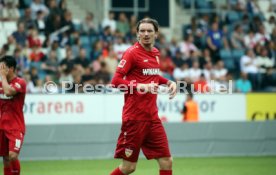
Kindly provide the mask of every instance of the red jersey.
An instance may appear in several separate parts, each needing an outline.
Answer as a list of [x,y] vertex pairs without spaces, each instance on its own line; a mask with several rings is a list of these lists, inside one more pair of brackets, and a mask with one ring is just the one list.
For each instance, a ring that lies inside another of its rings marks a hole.
[[[159,51],[155,48],[152,49],[152,51],[146,51],[138,42],[126,50],[118,66],[114,77],[112,83],[117,87],[121,84],[129,85],[130,82],[147,84],[152,83],[162,84],[166,84],[168,80],[160,76],[160,72],[159,57],[160,56]],[[123,109],[123,121],[130,120],[153,120],[158,119],[158,111],[156,102],[157,94],[146,93],[138,93],[136,89],[134,89],[132,95],[130,90],[125,95],[125,103]]]
[[0,129],[7,130],[17,130],[23,132],[21,133],[25,133],[25,123],[24,119],[23,110],[24,103],[26,91],[26,84],[25,80],[18,77],[16,77],[8,84],[16,90],[16,95],[8,97],[3,93],[2,84],[1,80],[0,83]]

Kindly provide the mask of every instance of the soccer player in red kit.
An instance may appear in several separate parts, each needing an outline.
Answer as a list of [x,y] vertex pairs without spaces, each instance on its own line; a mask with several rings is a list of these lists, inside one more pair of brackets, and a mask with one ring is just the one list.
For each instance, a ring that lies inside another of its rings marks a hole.
[[112,172],[111,175],[128,175],[135,171],[136,166],[141,148],[147,159],[156,159],[159,165],[160,171],[160,175],[172,175],[172,158],[169,149],[167,137],[163,126],[158,116],[158,111],[156,102],[157,96],[158,85],[164,84],[168,86],[170,94],[170,99],[176,95],[176,83],[168,80],[159,75],[160,72],[159,67],[159,51],[154,46],[155,39],[157,38],[159,27],[156,20],[150,18],[146,18],[139,21],[136,28],[138,41],[133,46],[126,50],[118,66],[115,74],[112,80],[112,85],[120,89],[127,87],[127,91],[125,94],[125,103],[123,109],[122,123],[121,132],[119,136],[114,157],[122,159],[121,165]]
[[16,60],[10,56],[6,56],[0,59],[0,121],[0,156],[3,156],[4,170],[4,175],[20,175],[20,163],[18,159],[18,155],[22,146],[23,141],[25,132],[25,125],[23,113],[23,108],[26,90],[26,84],[24,80],[16,76],[15,72],[16,66]]

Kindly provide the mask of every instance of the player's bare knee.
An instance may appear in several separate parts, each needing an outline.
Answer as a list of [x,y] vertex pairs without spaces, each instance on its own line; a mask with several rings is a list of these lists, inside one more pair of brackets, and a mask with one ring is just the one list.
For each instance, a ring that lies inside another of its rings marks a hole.
[[136,165],[128,165],[126,166],[122,165],[121,168],[122,172],[126,174],[130,174],[134,172],[135,172],[136,168]]
[[165,158],[161,158],[158,160],[160,165],[160,169],[163,170],[171,170],[172,168],[172,164],[173,160],[172,157],[167,157]]
[[18,154],[14,152],[9,152],[9,160],[12,161],[16,160],[18,158]]

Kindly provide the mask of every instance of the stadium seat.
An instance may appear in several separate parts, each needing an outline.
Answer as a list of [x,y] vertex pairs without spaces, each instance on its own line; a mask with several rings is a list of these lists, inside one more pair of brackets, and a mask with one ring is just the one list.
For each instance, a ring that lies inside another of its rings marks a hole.
[[242,49],[233,49],[232,54],[233,57],[236,63],[237,61],[239,63],[240,62],[240,58],[245,54],[245,51]]
[[223,49],[221,49],[219,55],[220,53],[220,57],[224,63],[226,68],[229,70],[234,70],[235,68],[235,62],[232,55],[231,50]]
[[229,23],[233,23],[239,21],[240,20],[240,16],[238,12],[232,11],[231,11],[227,13],[226,17]]
[[24,0],[25,5],[28,7],[31,5],[32,1],[33,0]]
[[81,44],[82,47],[86,47],[89,46],[90,48],[90,40],[88,36],[80,36],[80,40]]
[[197,0],[195,1],[196,3],[196,8],[201,9],[210,9],[210,5],[209,2],[208,2],[205,0]]

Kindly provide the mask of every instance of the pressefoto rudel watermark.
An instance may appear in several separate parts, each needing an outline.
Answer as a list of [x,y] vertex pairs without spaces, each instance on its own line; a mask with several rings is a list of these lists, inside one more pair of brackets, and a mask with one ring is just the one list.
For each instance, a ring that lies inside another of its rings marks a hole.
[[[58,86],[54,81],[49,81],[44,84],[43,89],[43,93],[48,94],[105,94],[115,94],[126,93],[131,94],[135,93],[144,94],[148,93],[157,94],[169,94],[170,92],[168,87],[164,85],[160,85],[157,92],[153,90],[151,91],[146,91],[142,89],[138,89],[135,87],[136,81],[130,81],[129,85],[121,84],[115,88],[112,84],[98,84],[94,85],[90,84],[76,84],[69,81],[62,81]],[[190,93],[197,94],[233,94],[233,84],[232,80],[227,81],[229,82],[220,83],[214,80],[210,80],[206,85],[198,84],[196,88],[194,84],[189,84],[184,81],[176,81],[177,88],[177,92],[186,94]],[[149,84],[154,84],[154,81]]]

